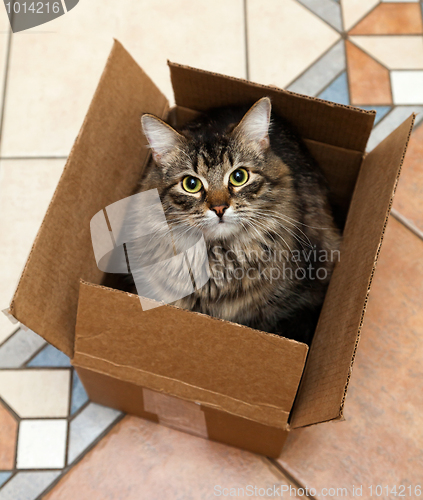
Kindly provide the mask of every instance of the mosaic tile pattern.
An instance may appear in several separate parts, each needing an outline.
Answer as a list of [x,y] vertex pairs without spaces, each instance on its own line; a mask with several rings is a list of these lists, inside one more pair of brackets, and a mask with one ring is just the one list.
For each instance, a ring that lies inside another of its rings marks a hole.
[[[3,93],[4,71],[8,70],[5,99],[0,99],[0,110],[5,109],[0,152],[0,310],[7,306],[92,95],[114,36],[120,39],[166,93],[171,94],[165,60],[168,59],[286,88],[292,91],[378,111],[368,147],[370,151],[414,111],[419,113],[395,201],[396,217],[403,223],[395,222],[385,252],[385,259],[400,260],[399,247],[415,256],[423,247],[423,171],[422,167],[423,119],[423,1],[411,0],[239,0],[232,1],[185,0],[176,8],[173,0],[141,1],[123,0],[118,15],[100,0],[80,3],[73,13],[51,23],[48,28],[9,37],[6,14],[0,8],[0,97]],[[113,433],[108,433],[122,417],[120,412],[91,403],[68,358],[33,332],[12,324],[0,313],[0,500],[40,500],[48,490],[48,500],[92,497],[99,487],[114,498],[156,498],[162,484],[167,483],[166,498],[213,498],[206,486],[215,481],[243,482],[243,477],[256,478],[257,483],[319,486],[324,479],[334,484],[342,479],[355,480],[380,473],[377,456],[380,450],[368,442],[364,458],[360,422],[370,418],[374,406],[362,413],[366,377],[357,379],[357,391],[351,390],[350,423],[339,424],[326,440],[323,425],[294,433],[279,463],[209,442],[127,416]],[[410,270],[397,269],[402,303],[410,305],[410,316],[390,330],[394,317],[385,324],[391,341],[402,328],[416,329],[413,318],[421,316],[421,299],[408,296],[407,283],[418,285]],[[386,262],[372,306],[376,313],[378,301],[396,303],[394,288],[384,284],[396,279]],[[373,369],[366,353],[386,348],[369,338],[357,363],[363,375]],[[403,462],[390,465],[390,477],[406,477],[415,465],[403,449]],[[335,465],[332,460],[344,438],[351,452]],[[398,383],[415,390],[406,372],[395,373]],[[323,459],[310,450],[310,443],[322,444]],[[149,18],[149,26],[140,33],[139,17]],[[408,332],[410,355],[416,348],[415,338]],[[414,417],[410,406],[402,416],[411,422]],[[370,329],[379,328],[370,315]],[[400,437],[409,440],[406,429]]]

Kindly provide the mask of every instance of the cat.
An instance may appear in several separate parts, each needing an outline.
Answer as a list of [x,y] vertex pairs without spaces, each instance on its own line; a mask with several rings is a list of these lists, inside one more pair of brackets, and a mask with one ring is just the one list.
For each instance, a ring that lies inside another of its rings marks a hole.
[[206,243],[210,277],[205,285],[188,296],[173,303],[177,306],[310,344],[335,261],[339,258],[340,232],[334,221],[328,199],[328,187],[320,169],[291,125],[272,110],[271,100],[264,96],[250,108],[242,106],[217,108],[204,113],[177,130],[153,115],[146,114],[141,117],[142,127],[152,152],[152,159],[140,181],[137,193],[157,188],[169,225],[186,225],[200,230]]

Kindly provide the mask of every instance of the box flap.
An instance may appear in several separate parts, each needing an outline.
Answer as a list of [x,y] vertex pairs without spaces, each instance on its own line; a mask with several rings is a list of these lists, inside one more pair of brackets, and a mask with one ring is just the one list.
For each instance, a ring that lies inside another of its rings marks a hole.
[[108,205],[131,194],[149,155],[144,137],[141,131],[140,118],[143,113],[148,112],[165,118],[168,108],[167,100],[119,42],[115,42],[81,130],[77,138],[57,188],[33,246],[10,307],[10,313],[19,320],[69,356],[73,354],[74,334],[80,277],[98,283],[102,274],[97,268],[93,254],[90,233],[90,220],[93,215]]
[[340,260],[337,264],[333,274],[310,351],[300,388],[293,409],[291,423],[291,427],[301,427],[321,422],[342,418],[345,398],[365,313],[369,292],[400,171],[414,120],[413,114],[363,160],[350,208],[345,228]]
[[265,424],[281,428],[286,427],[288,418],[302,374],[308,349],[304,344],[232,323],[167,305],[143,311],[138,296],[107,288],[82,282],[80,288],[73,364],[160,392],[198,403]]
[[287,119],[293,124],[304,139],[309,139],[347,149],[364,152],[374,122],[375,112],[337,104],[279,89],[273,86],[266,86],[239,79],[197,69],[169,62],[169,64],[176,105],[195,110],[204,111],[210,108],[228,105],[244,104],[252,104],[263,96],[271,97],[274,109]]

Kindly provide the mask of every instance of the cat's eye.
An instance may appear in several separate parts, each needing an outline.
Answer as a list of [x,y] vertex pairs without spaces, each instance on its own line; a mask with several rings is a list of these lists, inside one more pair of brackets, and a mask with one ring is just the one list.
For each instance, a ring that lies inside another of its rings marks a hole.
[[242,168],[238,168],[240,169],[235,170],[230,176],[229,180],[232,185],[236,187],[242,186],[243,185],[248,181],[249,177],[248,171]]
[[199,192],[202,187],[202,183],[201,182],[198,178],[191,176],[186,176],[183,180],[182,182],[182,186],[184,190],[188,192],[193,194]]

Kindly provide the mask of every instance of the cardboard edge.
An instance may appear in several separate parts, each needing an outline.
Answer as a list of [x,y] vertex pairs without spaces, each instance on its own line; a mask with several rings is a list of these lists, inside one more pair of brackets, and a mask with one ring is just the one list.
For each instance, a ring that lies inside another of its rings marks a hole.
[[[289,430],[289,425],[287,422],[283,422],[281,426],[273,425],[268,423],[253,419],[247,416],[238,414],[225,408],[215,405],[184,397],[178,394],[172,392],[159,390],[157,387],[150,387],[146,385],[138,385],[131,381],[124,381],[136,385],[139,387],[145,388],[155,392],[176,398],[186,402],[198,404],[202,407],[224,412],[230,415],[248,420],[255,423],[272,427],[283,430]],[[110,377],[110,374],[98,368],[94,368],[85,366],[73,358],[70,361],[73,367],[90,371],[102,375]],[[289,416],[289,412],[282,412],[287,414],[287,421]]]
[[[190,314],[195,315],[203,316],[214,322],[219,323],[224,323],[234,325],[241,328],[251,331],[257,334],[264,335],[268,338],[284,339],[286,341],[292,344],[296,345],[301,349],[305,349],[304,355],[306,359],[309,350],[309,346],[307,344],[271,333],[263,331],[248,327],[243,325],[207,315],[199,312],[186,310],[184,308],[183,311]],[[134,296],[139,297],[138,295],[128,292],[107,287],[103,285],[99,285],[94,283],[91,283],[81,278],[80,281],[80,286],[86,286],[100,288],[105,290],[111,293],[116,293],[134,297]],[[182,310],[177,307],[170,304],[164,304],[160,307],[167,307],[178,310]],[[148,298],[143,300],[149,300]]]
[[172,68],[179,68],[218,77],[224,77],[224,78],[235,82],[247,84],[260,89],[267,90],[277,91],[288,95],[322,103],[330,107],[339,108],[344,108],[359,114],[364,114],[376,116],[376,110],[367,110],[352,106],[336,103],[315,97],[302,94],[280,88],[274,85],[266,85],[250,81],[245,79],[205,70],[182,64],[173,62],[168,59],[167,64],[170,70],[170,74],[172,86],[174,90]]
[[[367,291],[362,310],[359,326],[352,356],[343,395],[341,402],[338,416],[330,420],[345,420],[344,413],[345,402],[353,369],[353,367],[358,347],[360,341],[362,328],[366,311],[372,283],[376,269],[385,233],[392,207],[401,172],[411,135],[413,131],[415,121],[417,114],[413,112],[403,123],[411,118],[410,127],[404,147],[403,153],[400,161],[396,178],[389,204],[387,209],[379,243],[371,273],[368,282]],[[363,163],[365,159],[363,156]]]

